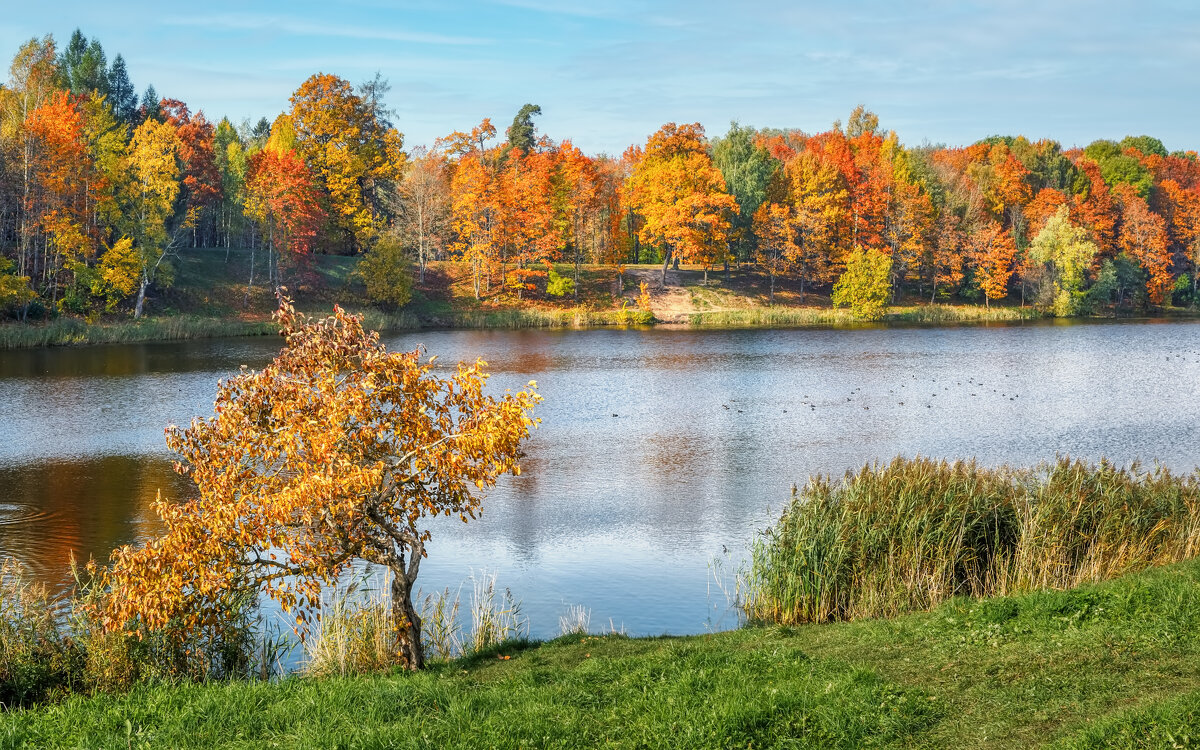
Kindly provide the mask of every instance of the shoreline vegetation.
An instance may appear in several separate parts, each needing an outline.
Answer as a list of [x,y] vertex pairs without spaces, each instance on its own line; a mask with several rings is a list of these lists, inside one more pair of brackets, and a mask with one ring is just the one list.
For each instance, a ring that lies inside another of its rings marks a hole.
[[[1128,748],[1195,747],[1200,728],[1200,472],[1180,477],[1162,469],[1061,460],[1029,469],[900,458],[847,473],[841,480],[813,477],[758,543],[728,596],[751,619],[739,629],[691,636],[630,637],[610,629],[592,630],[587,608],[573,606],[560,621],[560,637],[533,642],[517,602],[486,573],[472,581],[468,617],[459,616],[460,594],[436,591],[422,606],[430,664],[418,673],[399,670],[390,656],[391,610],[385,583],[355,599],[347,588],[326,607],[322,627],[306,645],[307,669],[281,677],[267,665],[279,655],[254,643],[244,622],[227,638],[197,644],[185,659],[202,673],[163,669],[179,656],[154,639],[124,641],[81,629],[78,642],[56,636],[49,610],[11,567],[0,576],[9,608],[0,619],[0,687],[51,671],[77,669],[74,680],[50,679],[0,712],[0,747],[156,747],[319,746],[335,735],[347,746],[532,747],[977,747]],[[42,649],[41,660],[21,671],[22,648]]]
[[[386,332],[426,329],[535,329],[615,327],[758,328],[842,328],[1016,324],[1052,318],[1045,310],[1034,306],[969,304],[906,298],[888,307],[881,321],[861,321],[850,309],[832,307],[827,295],[800,293],[776,279],[775,303],[769,305],[764,287],[770,282],[760,270],[748,267],[724,275],[687,267],[670,273],[667,287],[657,286],[658,266],[627,267],[620,292],[611,268],[584,266],[577,300],[529,300],[496,293],[476,302],[470,290],[469,268],[453,262],[430,263],[425,284],[416,286],[411,303],[399,309],[386,309],[370,302],[355,271],[355,259],[339,256],[317,256],[303,273],[294,274],[301,285],[296,295],[301,309],[327,313],[338,300],[351,311],[363,313],[366,328]],[[269,319],[275,304],[268,287],[247,288],[244,278],[250,251],[219,249],[182,250],[177,257],[178,280],[149,303],[150,312],[139,320],[123,315],[96,316],[91,320],[65,314],[41,321],[0,323],[0,350],[97,344],[161,342],[276,334],[279,328]],[[1144,311],[1116,310],[1071,320],[1198,319],[1200,312],[1192,308],[1161,308],[1153,317]],[[639,282],[651,279],[642,298]]]

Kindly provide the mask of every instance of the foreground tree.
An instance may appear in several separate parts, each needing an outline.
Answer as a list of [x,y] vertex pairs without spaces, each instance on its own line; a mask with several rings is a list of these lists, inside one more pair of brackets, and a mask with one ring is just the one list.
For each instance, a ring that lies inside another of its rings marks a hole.
[[506,473],[518,474],[519,446],[536,422],[529,413],[540,398],[532,389],[496,398],[485,394],[485,362],[463,365],[443,379],[416,352],[388,352],[358,318],[336,308],[334,316],[314,322],[296,313],[285,299],[276,315],[288,342],[263,371],[247,371],[219,385],[214,417],[167,429],[167,445],[180,457],[176,468],[195,482],[199,496],[182,504],[159,501],[155,507],[167,531],[141,548],[122,547],[114,552],[111,567],[100,576],[110,594],[96,614],[107,629],[162,629],[169,624],[192,633],[224,616],[230,596],[239,591],[266,593],[294,615],[302,633],[319,603],[322,586],[331,584],[357,559],[388,568],[399,658],[409,670],[422,668],[421,622],[412,601],[413,587],[430,533],[421,524],[428,516],[457,515],[465,522],[478,516],[482,491]]

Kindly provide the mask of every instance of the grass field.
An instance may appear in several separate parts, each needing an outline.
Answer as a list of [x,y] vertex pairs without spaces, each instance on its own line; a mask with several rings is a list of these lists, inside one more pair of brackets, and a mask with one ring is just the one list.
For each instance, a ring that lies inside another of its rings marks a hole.
[[142,685],[128,695],[84,697],[23,712],[0,714],[0,748],[505,747],[722,747],[1121,748],[1197,747],[1200,737],[1200,563],[1191,561],[1073,590],[985,600],[955,599],[930,612],[890,619],[792,627],[751,628],[702,636],[632,639],[620,636],[566,636],[546,644],[509,643],[420,674],[320,680],[296,677],[273,683],[235,682],[204,685]]

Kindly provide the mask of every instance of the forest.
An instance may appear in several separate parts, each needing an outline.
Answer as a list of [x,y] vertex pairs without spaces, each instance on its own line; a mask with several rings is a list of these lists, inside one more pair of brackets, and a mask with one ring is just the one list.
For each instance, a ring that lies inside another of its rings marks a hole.
[[314,253],[358,256],[368,295],[382,304],[403,307],[433,261],[458,263],[475,298],[504,298],[513,304],[577,296],[580,268],[607,269],[620,290],[627,265],[661,263],[664,285],[669,265],[682,262],[707,271],[736,265],[761,275],[773,304],[777,282],[799,288],[799,302],[847,304],[868,318],[898,299],[1035,306],[1057,316],[1194,304],[1200,260],[1200,162],[1195,151],[1168,151],[1160,140],[1143,134],[1067,148],[1052,140],[993,135],[968,146],[905,145],[863,106],[824,132],[731,125],[725,135],[709,138],[700,124],[668,124],[619,155],[582,153],[567,137],[556,141],[535,128],[540,107],[527,103],[502,133],[488,118],[424,146],[407,148],[385,99],[391,87],[381,75],[357,85],[330,73],[315,73],[294,90],[288,111],[255,122],[216,121],[149,86],[138,96],[121,54],[109,62],[102,44],[77,30],[62,49],[51,36],[31,39],[16,52],[0,96],[0,314],[28,321],[59,317],[144,316],[148,290],[171,286],[174,256],[187,247],[248,248],[252,253],[247,286],[305,285]]

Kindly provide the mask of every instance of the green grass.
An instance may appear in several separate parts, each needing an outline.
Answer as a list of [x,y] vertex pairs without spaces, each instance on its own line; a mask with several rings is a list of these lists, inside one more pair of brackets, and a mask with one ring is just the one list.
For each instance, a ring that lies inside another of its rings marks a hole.
[[684,638],[564,637],[545,644],[505,643],[471,658],[437,666],[422,674],[328,679],[294,677],[275,683],[238,682],[201,685],[144,685],[123,696],[99,695],[0,716],[0,747],[242,747],[717,747],[919,748],[1106,747],[1170,747],[1165,738],[1200,737],[1200,563],[1188,562],[1077,589],[986,600],[955,599],[930,612],[883,620],[791,627],[762,627]]

